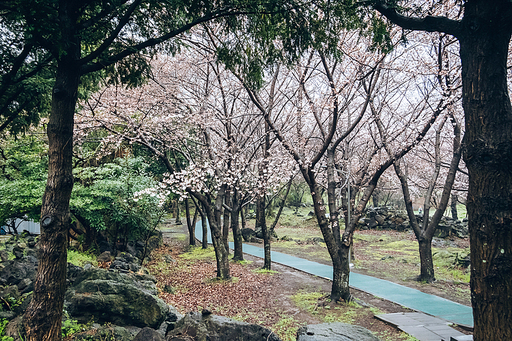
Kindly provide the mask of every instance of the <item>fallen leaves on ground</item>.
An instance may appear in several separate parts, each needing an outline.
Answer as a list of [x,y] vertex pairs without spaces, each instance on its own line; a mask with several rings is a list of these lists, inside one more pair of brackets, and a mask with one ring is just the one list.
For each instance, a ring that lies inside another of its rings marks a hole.
[[[161,290],[160,297],[167,303],[174,306],[182,313],[207,309],[215,314],[240,319],[250,323],[257,323],[269,327],[280,319],[279,303],[273,297],[274,286],[279,275],[274,275],[254,272],[255,267],[248,264],[243,265],[235,262],[230,262],[231,281],[216,280],[216,264],[215,259],[197,260],[183,259],[178,255],[182,252],[178,248],[173,248],[171,255],[175,261],[165,264],[169,267],[162,270],[163,256],[169,254],[168,247],[163,247],[155,252],[153,261],[148,264],[148,268],[158,281],[158,286]],[[174,288],[174,294],[163,291],[166,285]]]

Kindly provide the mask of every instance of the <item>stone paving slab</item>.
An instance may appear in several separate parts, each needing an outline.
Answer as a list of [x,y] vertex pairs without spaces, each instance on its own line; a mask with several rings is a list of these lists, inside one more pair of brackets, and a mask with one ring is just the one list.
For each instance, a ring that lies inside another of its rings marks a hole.
[[457,337],[465,337],[466,335],[450,327],[448,321],[425,314],[416,312],[414,313],[397,313],[377,315],[375,317],[394,326],[421,341],[450,341],[453,339],[458,341]]

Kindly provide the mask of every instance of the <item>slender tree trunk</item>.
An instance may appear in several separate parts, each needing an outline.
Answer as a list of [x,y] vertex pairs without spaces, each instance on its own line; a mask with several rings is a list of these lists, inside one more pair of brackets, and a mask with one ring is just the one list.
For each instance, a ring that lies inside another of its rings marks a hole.
[[194,246],[196,245],[195,230],[195,225],[198,213],[197,208],[195,211],[194,215],[193,220],[191,219],[190,212],[189,199],[185,199],[185,207],[187,223],[187,226],[189,234],[189,245]]
[[180,214],[180,205],[178,200],[176,200],[175,205],[175,211],[176,219],[175,221],[176,225],[182,225]]
[[279,209],[271,226],[269,229],[269,232],[270,236],[277,236],[275,232],[275,228],[278,222],[284,208],[287,198],[289,194],[293,178],[293,176],[289,181],[287,185],[287,188],[284,196],[283,199],[280,204]]
[[243,207],[242,207],[240,211],[241,223],[241,228],[242,230],[246,228],[247,228],[247,224],[246,219],[247,215],[248,205]]
[[[24,322],[27,341],[43,340],[52,341],[61,339],[61,326],[64,295],[66,288],[67,250],[67,235],[70,222],[69,202],[73,185],[72,166],[73,131],[73,119],[77,98],[78,85],[80,77],[79,70],[75,64],[80,55],[79,45],[71,30],[67,33],[72,46],[68,49],[67,54],[58,64],[56,79],[53,91],[51,113],[47,128],[49,144],[48,154],[49,158],[48,173],[48,179],[42,203],[41,217],[40,256],[34,291],[32,300],[24,315]],[[61,12],[64,21],[61,25],[69,24],[66,9]]]
[[[208,241],[207,230],[208,226],[207,217],[205,213],[204,212],[204,208],[201,208],[202,203],[200,201],[199,203],[192,197],[196,210],[200,214],[201,218],[202,232],[202,249],[207,249],[208,247]],[[195,225],[194,228],[195,230]]]
[[453,220],[458,220],[457,203],[458,205],[458,195],[454,193],[451,197],[451,212]]
[[474,337],[475,341],[512,340],[512,251],[512,174],[511,170],[512,150],[512,108],[507,87],[507,59],[510,40],[510,29],[502,29],[510,26],[510,17],[501,13],[510,12],[510,1],[472,1],[466,3],[464,21],[467,25],[467,33],[460,37],[460,53],[462,64],[463,94],[463,105],[465,113],[465,150],[464,157],[469,173],[469,188],[467,202],[471,250],[471,293],[475,326]]
[[[230,223],[230,213],[227,209],[223,208],[223,220],[222,235],[224,244],[227,251],[229,254],[229,246],[228,242]],[[229,191],[226,191],[224,203],[229,206],[230,206],[231,196]]]
[[271,269],[271,255],[270,238],[268,229],[266,223],[265,197],[263,196],[257,198],[256,204],[257,224],[261,228],[262,232],[264,248],[264,264],[262,268],[269,270]]
[[329,219],[330,225],[336,242],[340,247],[341,243],[341,235],[339,223],[339,212],[338,208],[336,204],[336,193],[335,162],[335,151],[330,148],[326,151],[327,161],[327,176],[328,186],[327,191],[328,197],[329,215]]
[[239,225],[239,216],[241,212],[240,207],[240,195],[236,189],[234,189],[232,195],[232,200],[231,223],[231,228],[233,233],[234,243],[234,253],[233,260],[238,261],[243,261],[243,256],[242,247],[243,243],[242,236]]
[[202,247],[203,249],[207,249],[208,247],[208,233],[207,235],[208,224],[206,216],[202,215],[201,223],[202,225]]

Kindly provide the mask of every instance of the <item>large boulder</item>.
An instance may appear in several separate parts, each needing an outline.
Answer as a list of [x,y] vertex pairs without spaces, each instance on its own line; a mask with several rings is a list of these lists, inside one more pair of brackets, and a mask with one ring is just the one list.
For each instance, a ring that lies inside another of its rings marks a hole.
[[359,341],[381,341],[368,330],[360,326],[347,324],[339,322],[334,322],[332,323],[326,323],[313,325],[309,325],[299,328],[297,335],[297,341],[352,341],[356,340]]
[[199,341],[224,341],[228,340],[247,341],[280,341],[280,339],[270,330],[261,326],[238,321],[225,317],[196,312],[192,312],[185,315],[176,325],[175,329],[168,333],[166,341],[173,341],[190,340]]
[[117,271],[91,268],[78,275],[67,292],[65,306],[71,316],[81,322],[93,320],[100,323],[109,322],[121,326],[133,325],[141,328],[148,327],[157,329],[166,318],[168,314],[169,308],[157,295],[156,281],[153,276],[132,273],[127,274]]
[[22,259],[12,260],[1,263],[5,266],[0,270],[0,285],[20,285],[21,293],[29,292],[29,291],[33,290],[33,285],[30,284],[35,281],[35,278],[37,271],[38,260],[32,256],[28,256]]

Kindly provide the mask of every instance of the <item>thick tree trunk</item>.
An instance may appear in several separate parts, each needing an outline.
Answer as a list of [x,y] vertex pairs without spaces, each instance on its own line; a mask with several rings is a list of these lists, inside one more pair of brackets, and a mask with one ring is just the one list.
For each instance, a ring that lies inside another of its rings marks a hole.
[[420,238],[418,241],[419,246],[420,264],[420,274],[417,281],[423,281],[429,283],[435,281],[431,246],[432,238]]
[[234,243],[234,253],[233,260],[238,261],[243,261],[243,256],[242,247],[243,243],[242,236],[239,225],[239,217],[241,212],[240,205],[240,196],[235,188],[233,191],[232,198],[231,224],[231,228],[233,233]]
[[320,191],[313,177],[313,172],[305,172],[302,170],[304,176],[308,183],[312,197],[315,214],[333,264],[333,280],[330,297],[332,301],[338,301],[341,299],[347,301],[351,300],[349,285],[350,270],[348,257],[350,244],[346,245],[340,244],[337,243],[333,232],[330,227],[329,221],[327,220],[325,206]]
[[211,200],[202,194],[194,192],[189,192],[202,203],[210,228],[212,240],[215,252],[217,265],[217,277],[224,279],[230,279],[229,256],[224,244],[222,234],[222,218],[221,220],[225,190],[225,186],[221,186],[217,194],[214,205],[212,205]]
[[475,341],[512,340],[512,251],[512,173],[510,169],[512,162],[512,109],[507,87],[507,58],[510,39],[510,28],[510,17],[502,14],[511,12],[510,1],[467,1],[463,23],[466,29],[460,39],[460,52],[462,64],[463,94],[463,104],[466,118],[465,147],[464,159],[469,173],[469,189],[467,201],[471,250],[471,293],[475,326],[474,337]]
[[41,235],[39,240],[40,252],[38,269],[32,301],[26,311],[24,317],[27,341],[44,340],[52,341],[61,339],[61,325],[64,295],[66,287],[67,251],[67,235],[70,222],[69,201],[73,185],[72,166],[73,126],[73,118],[77,97],[77,91],[80,77],[78,68],[73,63],[75,58],[79,58],[79,45],[69,51],[66,60],[59,62],[55,84],[53,90],[52,109],[47,129],[49,144],[49,159],[48,180],[43,198],[41,214]]

